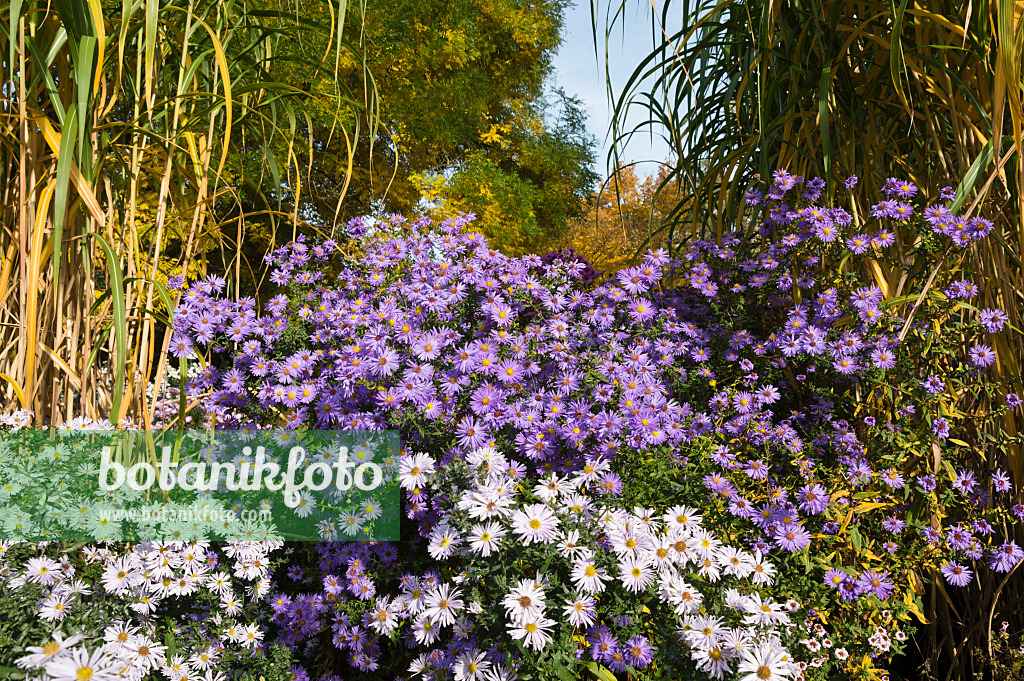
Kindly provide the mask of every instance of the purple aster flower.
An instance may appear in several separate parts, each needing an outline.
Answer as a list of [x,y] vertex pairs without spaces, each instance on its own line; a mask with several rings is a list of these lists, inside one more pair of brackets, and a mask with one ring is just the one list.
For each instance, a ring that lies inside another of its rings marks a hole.
[[937,545],[942,542],[942,536],[939,531],[932,527],[925,527],[921,532],[924,539],[931,545]]
[[837,226],[828,218],[816,220],[812,231],[814,235],[826,243],[830,243],[836,240],[840,236],[840,232]]
[[912,204],[905,202],[896,202],[895,206],[892,207],[890,213],[893,218],[900,221],[908,219],[914,212],[914,207]]
[[870,356],[875,367],[884,370],[892,369],[896,364],[895,354],[886,349],[876,349]]
[[971,570],[964,566],[958,563],[946,563],[941,566],[941,571],[947,583],[954,586],[963,587],[967,586],[971,581],[973,574]]
[[932,428],[932,432],[941,439],[946,439],[949,437],[950,431],[948,422],[942,418],[937,418],[933,421]]
[[798,179],[794,176],[790,174],[784,169],[779,169],[773,172],[774,187],[782,190],[783,191],[788,191],[797,185]]
[[904,477],[892,468],[888,468],[880,474],[880,478],[886,485],[892,489],[901,489],[904,487],[905,483]]
[[972,527],[975,531],[984,536],[990,536],[994,531],[994,529],[988,521],[984,519],[979,519],[972,522]]
[[[637,299],[630,304],[629,311],[629,315],[632,320],[637,323],[643,323],[648,321],[654,317],[657,311],[651,302],[644,299]],[[715,287],[713,292],[709,293],[704,291],[705,295],[712,297],[717,293],[717,287]]]
[[1012,410],[1024,403],[1024,401],[1015,393],[1007,393],[1006,398],[1005,396],[1006,403]]
[[866,252],[870,246],[870,237],[866,234],[856,234],[849,238],[846,242],[847,247],[857,256]]
[[873,217],[881,219],[882,218],[890,218],[894,217],[893,212],[897,203],[895,200],[884,200],[876,204],[871,206],[870,212]]
[[977,344],[970,352],[971,362],[978,367],[987,367],[996,361],[996,354],[991,347],[981,344]]
[[871,475],[873,471],[866,461],[861,460],[856,462],[848,468],[847,475],[847,479],[854,485],[859,487],[867,484],[870,480]]
[[861,367],[853,358],[843,356],[837,359],[833,363],[833,367],[842,374],[849,375],[859,371]]
[[192,340],[183,334],[175,333],[172,337],[169,347],[170,353],[174,356],[180,358],[186,358],[192,355],[193,349]]
[[733,398],[733,405],[737,412],[741,414],[747,414],[754,410],[756,406],[756,399],[751,393],[745,392],[739,392]]
[[894,534],[899,534],[905,529],[906,523],[902,520],[894,516],[890,516],[885,519],[882,524],[884,529]]
[[992,473],[992,479],[993,487],[999,492],[1008,492],[1012,491],[1012,484],[1007,474],[1000,469],[998,469]]
[[642,668],[648,666],[653,659],[653,650],[645,637],[639,635],[635,635],[626,641],[623,647],[627,664],[635,668]]
[[851,175],[844,181],[844,185],[847,190],[851,189],[856,186],[859,180],[856,175]]
[[757,458],[756,460],[750,461],[745,468],[745,472],[750,478],[758,480],[763,480],[767,478],[769,472],[768,467],[765,462]]
[[842,601],[850,601],[857,600],[864,592],[860,581],[850,576],[846,576],[838,587],[839,594]]
[[960,469],[954,477],[952,484],[953,488],[959,491],[963,494],[969,494],[977,485],[976,477],[973,471]]
[[894,232],[884,229],[882,229],[872,237],[872,244],[882,248],[890,246],[895,243],[896,236]]
[[802,487],[797,494],[797,497],[800,502],[799,508],[810,515],[816,515],[822,513],[828,508],[829,500],[829,496],[827,490],[821,484],[813,483]]
[[841,585],[849,576],[842,570],[835,568],[831,568],[825,573],[824,580],[825,585],[833,589],[838,589]]
[[993,550],[990,556],[989,566],[992,570],[1002,573],[1008,572],[1024,558],[1024,552],[1014,541],[1010,541]]
[[607,630],[607,628],[602,627],[591,639],[590,653],[593,659],[599,662],[606,664],[612,660],[614,654],[619,652],[619,640]]
[[969,546],[973,538],[970,532],[961,527],[953,527],[947,533],[946,540],[950,547],[957,550],[964,550]]
[[476,449],[482,446],[487,442],[489,435],[486,429],[471,417],[467,416],[459,421],[456,431],[459,437],[459,444],[469,449]]
[[938,376],[931,376],[919,384],[931,395],[937,395],[945,389],[945,384]]
[[890,581],[888,573],[883,571],[869,570],[865,570],[861,575],[858,580],[860,588],[863,593],[873,593],[880,600],[886,600],[895,589],[895,585]]
[[780,523],[776,528],[774,536],[774,540],[779,547],[792,552],[800,551],[809,545],[811,540],[811,536],[809,532],[798,523],[791,523],[787,525]]
[[288,299],[286,295],[277,295],[270,299],[265,306],[267,310],[273,314],[279,314],[287,307]]
[[606,472],[601,477],[599,481],[598,488],[601,493],[607,495],[618,496],[622,491],[622,487],[621,478],[616,474],[612,472]]
[[979,320],[988,333],[995,333],[1001,331],[1004,327],[1009,318],[1003,310],[995,309],[982,309],[979,314]]
[[918,476],[916,483],[923,492],[928,493],[936,489],[936,481],[935,477],[929,474],[930,475],[924,475]]

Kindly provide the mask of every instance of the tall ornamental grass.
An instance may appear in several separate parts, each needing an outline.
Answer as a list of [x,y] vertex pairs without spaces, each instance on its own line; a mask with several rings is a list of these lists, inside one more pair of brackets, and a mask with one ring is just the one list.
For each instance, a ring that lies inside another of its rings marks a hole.
[[302,216],[283,212],[282,205],[297,206],[306,186],[296,152],[312,148],[308,109],[335,116],[338,136],[351,137],[359,120],[356,111],[374,112],[372,80],[367,73],[367,97],[335,88],[305,93],[292,83],[271,80],[271,66],[282,73],[281,46],[316,31],[329,35],[326,53],[304,57],[318,63],[333,83],[340,58],[361,60],[361,52],[343,29],[348,4],[331,5],[331,25],[317,24],[274,2],[209,0],[56,0],[15,0],[0,6],[0,252],[0,389],[6,401],[34,411],[38,422],[85,417],[150,423],[146,384],[163,379],[168,335],[164,332],[175,301],[163,284],[171,272],[204,273],[209,251],[221,257],[236,283],[250,266],[239,249],[253,218],[294,227]]

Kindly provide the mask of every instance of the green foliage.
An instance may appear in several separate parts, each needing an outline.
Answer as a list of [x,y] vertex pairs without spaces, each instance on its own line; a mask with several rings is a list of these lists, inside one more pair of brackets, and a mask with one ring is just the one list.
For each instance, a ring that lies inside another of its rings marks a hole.
[[453,171],[416,173],[409,177],[421,192],[432,218],[439,219],[453,217],[459,213],[476,213],[475,229],[486,235],[493,246],[511,254],[548,251],[562,237],[572,220],[582,214],[590,189],[598,179],[592,169],[594,140],[587,135],[579,100],[557,91],[559,114],[552,127],[533,133],[508,126],[492,130],[482,138],[489,143],[484,148],[468,152],[465,159]]
[[[312,188],[302,212],[314,225],[327,230],[340,219],[376,212],[407,212],[418,204],[425,188],[438,186],[438,178],[452,179],[449,199],[467,210],[494,215],[493,225],[504,220],[512,240],[500,243],[523,249],[526,242],[561,231],[569,218],[579,213],[593,183],[593,148],[578,101],[558,91],[550,98],[544,94],[552,53],[559,46],[565,0],[526,3],[515,0],[399,2],[369,2],[360,8],[362,57],[373,79],[368,79],[352,54],[337,63],[338,77],[350,93],[372,92],[380,106],[371,120],[366,109],[362,126],[350,137],[338,128],[333,112],[310,109],[311,148],[294,150],[311,167]],[[271,72],[313,94],[333,88],[331,68],[320,61],[328,35],[314,32],[281,47],[290,58],[270,67]],[[298,3],[298,13],[310,21],[323,23],[330,14],[330,6],[310,0]],[[291,197],[286,186],[280,194],[287,205]],[[269,197],[279,190],[260,188]],[[349,165],[349,151],[354,149],[354,161]]]
[[293,662],[291,651],[282,645],[274,643],[269,645],[246,660],[240,666],[242,670],[236,678],[240,681],[289,681],[293,678],[290,669]]

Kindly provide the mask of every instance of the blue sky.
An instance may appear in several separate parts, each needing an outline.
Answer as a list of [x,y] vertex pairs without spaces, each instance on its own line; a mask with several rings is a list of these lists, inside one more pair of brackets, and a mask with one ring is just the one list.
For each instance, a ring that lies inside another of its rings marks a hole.
[[[575,4],[567,9],[562,45],[553,61],[554,68],[553,85],[561,87],[570,95],[575,95],[582,100],[588,117],[588,129],[598,139],[597,170],[603,177],[606,173],[606,158],[611,146],[607,133],[611,118],[611,105],[608,100],[604,69],[604,54],[599,62],[594,49],[589,0],[576,0]],[[633,3],[624,20],[620,19],[608,43],[608,57],[613,86],[619,91],[644,55],[650,51],[652,43],[649,11],[643,3]],[[621,159],[637,161],[651,159],[664,160],[668,155],[668,146],[656,136],[652,145],[650,136],[645,133],[636,135],[624,151],[620,149]],[[599,49],[604,49],[605,13],[609,0],[605,0],[599,3],[598,13]],[[657,166],[651,162],[637,167],[639,175],[647,175],[655,171]]]

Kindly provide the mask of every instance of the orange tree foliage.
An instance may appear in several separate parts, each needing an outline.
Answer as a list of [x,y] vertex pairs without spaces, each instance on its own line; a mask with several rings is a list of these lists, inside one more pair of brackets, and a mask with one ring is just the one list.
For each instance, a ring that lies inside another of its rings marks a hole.
[[581,217],[571,220],[564,236],[558,243],[563,247],[570,247],[588,260],[595,269],[610,274],[633,263],[638,253],[661,246],[665,235],[656,236],[661,226],[669,221],[673,210],[683,197],[679,186],[669,183],[658,191],[670,169],[662,165],[657,173],[644,178],[638,176],[633,165],[620,168],[611,178],[600,184],[590,199],[587,212]]

